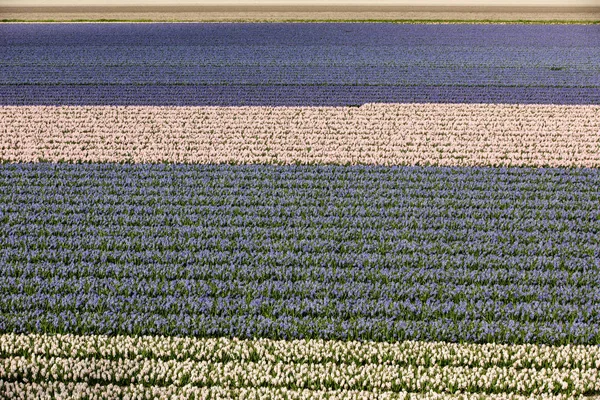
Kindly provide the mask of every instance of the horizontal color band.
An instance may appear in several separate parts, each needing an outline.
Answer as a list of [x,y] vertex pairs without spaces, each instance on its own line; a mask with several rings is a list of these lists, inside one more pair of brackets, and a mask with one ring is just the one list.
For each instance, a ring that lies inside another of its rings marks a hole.
[[0,331],[15,332],[110,333],[250,337],[356,339],[385,341],[406,339],[481,342],[600,344],[599,324],[600,304],[597,237],[600,230],[598,214],[600,169],[562,169],[345,166],[42,164],[4,164],[0,170],[0,262],[3,278],[0,282]]
[[[34,389],[33,385],[12,384],[13,381],[38,382],[38,390],[66,391],[67,387],[52,386],[51,382],[66,382],[74,392],[76,382],[96,382],[98,386],[79,385],[81,391],[119,393],[144,392],[142,384],[159,395],[178,394],[227,396],[256,393],[281,398],[289,391],[290,398],[302,399],[331,396],[366,399],[378,397],[401,399],[410,391],[420,399],[451,399],[447,393],[492,394],[505,399],[520,395],[553,395],[557,391],[564,395],[592,394],[600,392],[599,351],[597,346],[480,345],[444,343],[410,342],[384,343],[310,340],[278,341],[261,339],[247,340],[220,338],[199,339],[168,337],[156,337],[45,335],[22,335],[6,334],[0,337],[0,396],[7,390],[21,391]],[[110,383],[118,387],[107,388]]]
[[592,104],[600,104],[600,87],[546,87],[542,86],[522,87],[507,87],[490,85],[482,86],[428,86],[424,85],[398,86],[332,85],[316,86],[294,85],[133,85],[124,84],[113,85],[0,85],[0,105],[144,105],[167,106],[358,106],[367,103],[462,103],[470,104],[485,103],[520,104]]
[[600,28],[593,25],[504,25],[468,24],[446,25],[342,23],[304,24],[95,24],[15,24],[0,26],[0,105],[173,105],[338,106],[371,103],[418,103],[422,102],[459,103],[600,104]]
[[349,164],[398,165],[600,167],[600,106],[421,104],[369,104],[359,108],[349,107],[139,107],[92,107],[12,106],[0,107],[0,160],[14,162],[61,161],[158,163],[163,162],[176,163]]
[[553,47],[557,49],[585,46],[593,48],[598,46],[596,40],[600,34],[600,27],[593,25],[529,25],[462,24],[452,25],[373,23],[234,23],[175,23],[171,24],[157,23],[102,23],[20,24],[0,25],[0,46],[57,46],[64,47],[81,45],[112,46],[242,46],[250,47],[264,45],[291,47],[310,46],[355,46],[358,51],[367,46],[405,46],[410,47],[436,45],[441,46],[491,47],[498,46]]

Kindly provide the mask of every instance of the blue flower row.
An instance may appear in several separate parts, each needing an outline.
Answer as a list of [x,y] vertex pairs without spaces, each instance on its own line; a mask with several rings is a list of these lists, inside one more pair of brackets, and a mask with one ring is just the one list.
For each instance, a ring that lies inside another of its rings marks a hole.
[[107,333],[294,338],[535,342],[600,344],[600,309],[598,305],[600,221],[598,217],[600,174],[597,169],[564,169],[331,166],[40,164],[4,164],[0,170],[0,271],[7,280],[0,284],[0,331],[22,332]]

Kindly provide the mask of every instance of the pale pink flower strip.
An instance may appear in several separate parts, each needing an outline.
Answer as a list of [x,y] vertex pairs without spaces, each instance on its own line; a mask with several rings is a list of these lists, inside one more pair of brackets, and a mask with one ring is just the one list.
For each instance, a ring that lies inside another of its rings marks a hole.
[[358,108],[346,107],[163,107],[149,106],[0,106],[0,160],[14,162],[63,161],[152,163],[163,162],[194,163],[288,163],[473,166],[501,165],[507,166],[600,167],[600,106],[588,105],[424,104],[368,104]]

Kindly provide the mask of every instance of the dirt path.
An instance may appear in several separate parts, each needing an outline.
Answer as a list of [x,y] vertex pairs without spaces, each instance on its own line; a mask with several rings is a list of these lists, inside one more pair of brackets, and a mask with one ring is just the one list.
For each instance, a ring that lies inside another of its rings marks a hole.
[[159,21],[221,21],[225,22],[246,21],[295,21],[299,20],[316,21],[348,21],[353,20],[364,21],[525,21],[600,22],[600,7],[431,7],[382,6],[376,7],[354,6],[211,6],[190,6],[168,7],[158,6],[136,7],[85,7],[68,6],[64,7],[0,7],[0,21],[53,21],[136,20]]

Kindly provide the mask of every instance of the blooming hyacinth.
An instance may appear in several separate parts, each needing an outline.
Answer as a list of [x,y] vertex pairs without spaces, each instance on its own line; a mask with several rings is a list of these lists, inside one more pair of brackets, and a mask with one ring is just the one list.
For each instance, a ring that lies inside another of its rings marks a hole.
[[600,396],[600,220],[598,210],[600,202],[600,27],[595,25],[395,24],[322,24],[0,24],[0,316],[0,398],[157,399],[567,399]]

